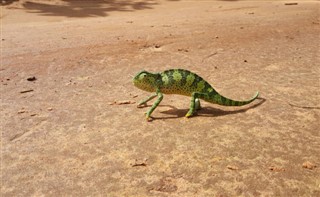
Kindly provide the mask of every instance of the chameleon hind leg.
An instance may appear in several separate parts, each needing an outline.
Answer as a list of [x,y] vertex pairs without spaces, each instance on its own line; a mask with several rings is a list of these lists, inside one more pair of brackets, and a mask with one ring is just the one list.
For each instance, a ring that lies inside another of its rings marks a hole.
[[194,92],[193,91],[191,98],[190,108],[188,112],[185,116],[187,117],[191,117],[197,110],[201,109],[200,101],[199,98],[204,98],[208,95],[204,93]]
[[163,94],[158,90],[156,94],[158,97],[158,98],[154,103],[151,108],[147,111],[146,116],[146,117],[148,121],[151,120],[151,116],[150,118],[151,113],[155,110],[158,105],[159,105],[163,98]]
[[157,96],[157,93],[154,93],[154,94],[143,100],[138,104],[138,107],[142,107],[142,105],[146,105],[147,102],[151,100]]

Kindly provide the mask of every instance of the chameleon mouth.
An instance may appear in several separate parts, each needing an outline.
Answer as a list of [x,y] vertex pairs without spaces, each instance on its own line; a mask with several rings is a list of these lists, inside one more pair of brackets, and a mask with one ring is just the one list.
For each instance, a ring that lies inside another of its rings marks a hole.
[[134,86],[138,87],[138,88],[142,89],[142,85],[143,87],[142,83],[135,79],[133,81]]
[[138,80],[134,80],[133,82],[134,86],[142,90],[150,92],[154,91],[152,87],[149,86],[149,85]]

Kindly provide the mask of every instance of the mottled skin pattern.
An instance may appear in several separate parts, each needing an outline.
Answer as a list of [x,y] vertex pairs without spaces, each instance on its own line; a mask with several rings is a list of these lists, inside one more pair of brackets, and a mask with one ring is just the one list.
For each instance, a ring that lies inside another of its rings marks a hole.
[[179,69],[171,69],[160,73],[150,73],[146,71],[141,71],[134,77],[133,82],[136,87],[145,91],[152,92],[156,92],[154,94],[144,100],[140,102],[138,106],[144,105],[149,101],[157,96],[158,98],[150,109],[146,114],[146,118],[149,120],[151,114],[163,99],[163,94],[178,94],[187,96],[191,96],[191,102],[189,112],[184,116],[188,117],[192,116],[200,107],[200,98],[208,102],[225,106],[240,106],[248,104],[255,100],[258,96],[258,91],[252,99],[244,101],[236,101],[225,97],[216,92],[212,86],[198,75],[187,70]]

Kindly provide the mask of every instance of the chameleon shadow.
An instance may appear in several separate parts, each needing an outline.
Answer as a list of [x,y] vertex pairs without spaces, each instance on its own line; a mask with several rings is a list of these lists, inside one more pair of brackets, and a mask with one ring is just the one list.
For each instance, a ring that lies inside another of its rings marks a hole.
[[[234,114],[243,113],[249,110],[257,107],[261,105],[265,102],[266,102],[266,99],[264,98],[259,97],[259,98],[255,99],[260,101],[252,105],[246,107],[244,106],[239,109],[230,111],[226,111],[221,109],[210,107],[204,107],[196,113],[194,117],[200,116],[201,117],[215,117],[229,115]],[[155,119],[174,119],[184,117],[185,115],[188,111],[188,109],[178,109],[172,106],[168,105],[161,105],[164,106],[169,107],[173,109],[168,109],[170,110],[159,112],[161,113],[170,115],[174,115],[176,116],[164,117],[152,117]]]

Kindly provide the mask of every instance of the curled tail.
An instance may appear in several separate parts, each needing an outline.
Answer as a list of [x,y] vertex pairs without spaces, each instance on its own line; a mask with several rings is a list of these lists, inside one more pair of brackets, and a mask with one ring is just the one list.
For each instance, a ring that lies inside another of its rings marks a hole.
[[209,102],[210,102],[221,105],[226,106],[240,106],[248,104],[255,100],[259,95],[259,92],[257,92],[251,99],[243,101],[236,101],[225,97],[217,93],[211,98]]

